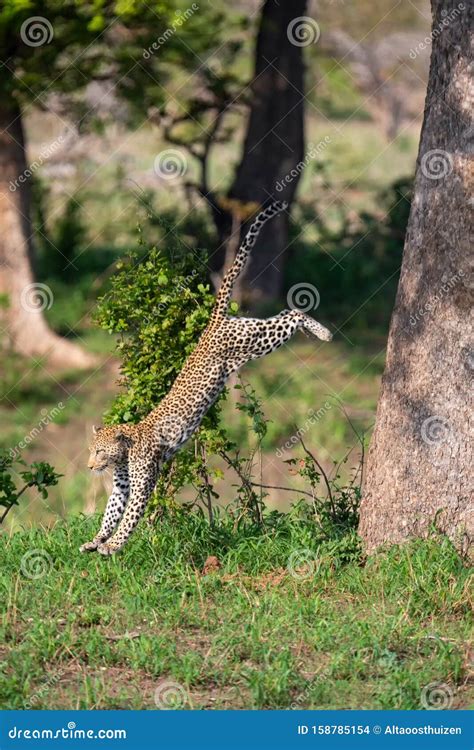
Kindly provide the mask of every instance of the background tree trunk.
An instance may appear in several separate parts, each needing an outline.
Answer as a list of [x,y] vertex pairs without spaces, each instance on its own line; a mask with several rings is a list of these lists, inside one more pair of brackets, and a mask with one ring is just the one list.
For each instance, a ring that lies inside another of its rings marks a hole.
[[31,259],[31,235],[29,178],[24,174],[27,169],[21,113],[19,107],[13,102],[8,105],[3,101],[0,107],[0,293],[7,298],[8,306],[2,310],[2,335],[6,336],[14,350],[22,355],[44,357],[55,367],[90,367],[96,359],[76,345],[56,335],[46,323],[43,312],[54,303],[52,292],[46,285],[35,283]]
[[[305,14],[307,0],[294,0],[290,3],[266,0],[262,13],[256,48],[255,73],[252,89],[252,100],[242,158],[229,194],[230,198],[244,203],[253,202],[263,204],[272,199],[287,200],[291,205],[299,179],[299,173],[280,191],[277,186],[304,157],[303,116],[304,112],[303,47],[290,42],[287,26],[295,19]],[[288,215],[283,213],[267,224],[262,232],[252,256],[245,278],[246,290],[254,301],[276,299],[283,290],[283,268],[288,240]],[[229,219],[219,243],[224,246],[231,228]],[[241,233],[242,238],[248,229],[248,222],[242,224]],[[223,266],[223,252],[217,259],[218,267]]]
[[472,318],[473,286],[469,273],[472,230],[470,195],[473,185],[472,160],[474,93],[469,67],[472,63],[470,42],[473,26],[474,6],[470,2],[445,26],[442,0],[432,0],[433,29],[443,29],[434,35],[427,95],[417,166],[414,196],[407,233],[399,286],[389,334],[387,357],[375,428],[368,456],[365,487],[361,508],[360,532],[369,551],[384,542],[397,543],[409,537],[426,535],[433,522],[465,549],[473,535],[472,478],[472,434],[473,416],[471,394],[474,354]]

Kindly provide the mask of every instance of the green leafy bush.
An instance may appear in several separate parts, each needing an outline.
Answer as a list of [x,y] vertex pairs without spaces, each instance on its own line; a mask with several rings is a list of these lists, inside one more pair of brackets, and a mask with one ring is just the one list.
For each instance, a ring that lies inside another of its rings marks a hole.
[[[44,499],[48,496],[47,487],[56,485],[61,475],[56,473],[53,467],[45,462],[34,462],[29,466],[20,458],[12,456],[6,453],[0,453],[0,507],[4,509],[0,514],[0,523],[2,523],[13,506],[18,505],[19,499],[28,488],[35,487]],[[19,489],[14,478],[19,477],[23,480],[23,484]]]
[[[118,334],[117,349],[122,361],[122,390],[105,417],[106,423],[137,422],[148,414],[168,392],[207,323],[214,301],[207,279],[206,255],[202,252],[191,253],[176,236],[173,228],[164,221],[163,228],[167,242],[167,252],[154,246],[148,248],[140,233],[139,251],[118,265],[118,272],[112,280],[110,290],[99,302],[97,321],[109,334]],[[193,483],[199,494],[212,492],[212,474],[207,466],[206,455],[220,452],[228,447],[224,432],[219,426],[219,401],[207,413],[195,439],[176,455],[160,475],[156,492],[157,504],[169,504],[184,485]]]

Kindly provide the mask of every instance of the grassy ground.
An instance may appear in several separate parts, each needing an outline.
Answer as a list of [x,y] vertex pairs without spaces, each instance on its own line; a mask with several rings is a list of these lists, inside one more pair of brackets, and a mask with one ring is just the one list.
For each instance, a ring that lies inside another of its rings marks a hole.
[[233,529],[230,517],[222,516],[213,530],[202,517],[181,512],[162,519],[156,528],[143,525],[123,553],[111,559],[78,553],[79,544],[92,536],[99,520],[75,517],[70,523],[59,523],[48,533],[38,529],[0,538],[1,639],[0,702],[3,708],[256,708],[330,708],[415,709],[435,702],[441,693],[444,707],[467,708],[474,696],[468,673],[469,600],[467,570],[447,539],[439,537],[413,543],[364,560],[354,534],[330,541],[318,541],[313,521],[306,513],[269,514],[264,532],[250,526]]

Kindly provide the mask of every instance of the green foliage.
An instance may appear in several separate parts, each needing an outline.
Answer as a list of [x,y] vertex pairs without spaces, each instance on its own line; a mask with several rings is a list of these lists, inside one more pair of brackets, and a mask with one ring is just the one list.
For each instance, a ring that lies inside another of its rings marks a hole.
[[[69,95],[69,107],[83,127],[89,120],[94,125],[104,121],[104,117],[98,117],[95,109],[74,95],[90,81],[96,79],[114,83],[114,95],[130,104],[127,112],[121,113],[130,120],[135,114],[142,121],[150,108],[165,102],[165,83],[169,80],[171,67],[193,71],[209,51],[220,47],[220,33],[230,22],[215,4],[197,5],[192,9],[186,0],[116,0],[109,2],[91,2],[81,0],[6,0],[0,10],[0,58],[10,62],[4,71],[0,91],[7,100],[13,98],[19,103],[34,100],[46,90],[54,90]],[[39,16],[35,26],[30,20]]]
[[357,529],[359,517],[359,509],[361,497],[361,488],[360,483],[356,483],[357,471],[353,482],[340,485],[339,481],[340,477],[338,473],[333,477],[329,477],[314,456],[308,451],[303,459],[292,458],[285,461],[288,465],[295,467],[294,472],[305,479],[312,495],[311,505],[305,501],[301,502],[301,507],[310,518],[311,516],[321,538],[329,539],[341,537],[353,530]]
[[[144,417],[167,393],[207,322],[214,300],[207,283],[205,256],[193,256],[183,251],[179,243],[175,241],[172,254],[168,255],[155,247],[149,248],[140,262],[136,253],[126,260],[117,264],[118,272],[112,280],[110,291],[99,302],[97,320],[104,329],[119,336],[117,350],[123,361],[123,384],[127,390],[120,395],[109,414],[109,422],[131,421],[135,422]],[[140,240],[142,248],[146,245]]]
[[[45,462],[34,462],[29,466],[21,458],[5,453],[0,453],[0,506],[6,510],[0,515],[1,524],[13,506],[17,505],[22,494],[29,488],[35,487],[44,500],[48,495],[47,487],[56,485],[61,475],[56,473],[51,465]],[[18,475],[24,482],[22,487],[18,488],[14,479]],[[18,466],[25,467],[20,469]]]

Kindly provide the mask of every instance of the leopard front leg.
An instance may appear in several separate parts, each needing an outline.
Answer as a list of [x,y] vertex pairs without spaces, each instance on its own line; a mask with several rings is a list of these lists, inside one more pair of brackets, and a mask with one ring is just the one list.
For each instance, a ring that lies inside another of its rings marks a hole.
[[114,471],[112,492],[107,503],[100,529],[92,541],[87,542],[80,547],[80,552],[91,552],[97,550],[100,544],[106,541],[112,533],[122,515],[129,498],[130,489],[130,485],[127,466],[116,467]]
[[111,555],[120,550],[125,544],[144,513],[147,503],[156,483],[158,468],[155,461],[141,459],[138,467],[131,462],[130,473],[130,498],[117,528],[113,536],[98,545],[97,550],[102,555]]

